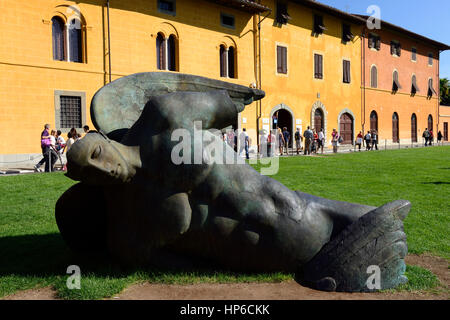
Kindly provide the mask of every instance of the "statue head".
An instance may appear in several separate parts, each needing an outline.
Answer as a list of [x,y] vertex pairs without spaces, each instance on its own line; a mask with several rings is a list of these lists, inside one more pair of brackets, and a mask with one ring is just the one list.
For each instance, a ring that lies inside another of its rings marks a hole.
[[108,139],[105,135],[98,133],[87,133],[85,137],[75,142],[71,147],[67,153],[67,176],[72,179],[81,181],[95,185],[106,185],[126,182],[130,180],[132,176],[129,164],[120,150],[120,143]]

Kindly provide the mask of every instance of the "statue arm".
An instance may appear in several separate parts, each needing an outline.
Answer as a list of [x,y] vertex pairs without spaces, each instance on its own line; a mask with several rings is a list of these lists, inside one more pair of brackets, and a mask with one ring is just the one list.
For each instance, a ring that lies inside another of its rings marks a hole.
[[155,97],[149,100],[149,101],[144,109],[143,116],[147,121],[151,121],[151,125],[162,128],[192,128],[194,122],[201,121],[203,130],[212,128],[221,129],[236,123],[238,113],[242,111],[245,104],[233,101],[225,90],[216,90],[207,92],[177,92]]

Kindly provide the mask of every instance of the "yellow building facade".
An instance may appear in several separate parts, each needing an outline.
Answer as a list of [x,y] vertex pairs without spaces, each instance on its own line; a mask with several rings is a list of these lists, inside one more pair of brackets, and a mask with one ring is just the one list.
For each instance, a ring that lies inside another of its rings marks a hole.
[[[287,126],[292,133],[298,128],[304,131],[307,126],[323,128],[329,146],[332,129],[344,130],[350,144],[361,129],[362,100],[361,73],[364,20],[314,1],[184,0],[86,0],[76,1],[54,0],[37,0],[31,1],[9,0],[0,2],[1,17],[0,75],[0,167],[37,159],[40,152],[40,137],[44,124],[49,123],[52,129],[59,129],[66,133],[76,117],[77,129],[86,124],[92,127],[89,111],[91,100],[97,90],[112,80],[138,72],[164,71],[194,74],[247,86],[259,87],[267,93],[262,101],[248,105],[237,120],[236,127],[248,129],[254,145],[257,140],[257,130]],[[80,111],[74,115],[69,109],[75,105]],[[342,36],[350,31],[351,37],[344,41]],[[318,24],[323,27],[322,32],[314,32]],[[318,71],[316,59],[320,59],[320,67]]]

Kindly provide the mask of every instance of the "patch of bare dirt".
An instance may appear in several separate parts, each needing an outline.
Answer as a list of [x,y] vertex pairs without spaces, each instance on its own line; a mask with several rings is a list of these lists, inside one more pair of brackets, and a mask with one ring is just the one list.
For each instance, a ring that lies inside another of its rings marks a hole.
[[[441,283],[441,288],[432,292],[423,293],[419,292],[371,293],[347,293],[323,292],[304,287],[292,280],[280,283],[251,283],[217,284],[205,283],[189,285],[172,285],[145,283],[133,285],[124,290],[121,294],[114,296],[112,300],[449,300],[450,275],[449,264],[447,259],[426,255],[408,255],[405,260],[407,264],[420,266],[433,272],[439,279]],[[6,300],[57,300],[56,293],[50,286],[45,288],[35,289],[22,291],[4,298]]]
[[56,291],[54,290],[50,287],[44,287],[46,288],[32,289],[28,290],[20,291],[12,295],[6,297],[2,299],[6,300],[57,300],[56,295]]

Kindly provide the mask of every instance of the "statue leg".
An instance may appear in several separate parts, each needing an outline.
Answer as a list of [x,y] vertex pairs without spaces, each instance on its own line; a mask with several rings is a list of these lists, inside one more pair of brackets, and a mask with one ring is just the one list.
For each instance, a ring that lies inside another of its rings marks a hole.
[[[403,229],[403,221],[410,209],[411,205],[408,201],[398,200],[387,204],[364,214],[354,222],[346,226],[338,233],[305,265],[298,270],[296,278],[300,283],[320,290],[331,291],[362,292],[393,288],[408,281],[404,274],[406,267],[404,260],[407,252],[406,236]],[[356,218],[359,214],[354,213],[347,215],[347,219]]]
[[88,185],[82,183],[78,183],[70,188],[58,199],[55,209],[55,216],[58,227],[64,240],[72,250],[79,252],[93,252],[106,250],[106,210],[103,190],[101,187]]

